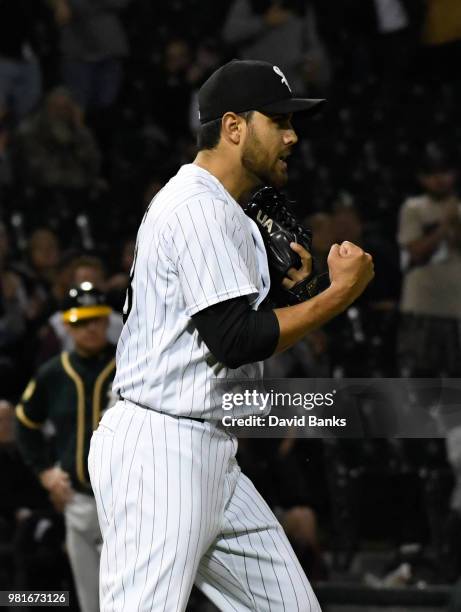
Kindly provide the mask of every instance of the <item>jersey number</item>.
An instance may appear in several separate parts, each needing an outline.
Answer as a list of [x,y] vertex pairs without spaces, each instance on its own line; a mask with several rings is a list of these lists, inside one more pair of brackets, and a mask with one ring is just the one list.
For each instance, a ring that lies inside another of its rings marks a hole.
[[132,267],[130,271],[129,284],[126,292],[126,296],[123,308],[123,323],[125,324],[131,311],[133,299],[133,286],[132,286],[134,275],[134,266],[136,258],[137,250],[136,248]]
[[[132,307],[133,301],[133,283],[135,267],[136,262],[137,258],[138,248],[138,239],[136,242],[135,250],[132,267],[131,268],[129,278],[129,285],[127,289],[126,296],[123,308],[123,323],[125,324],[129,316]],[[145,221],[145,220],[150,208],[153,203],[155,198],[150,202],[150,203],[145,212],[143,218],[141,222],[141,227]]]

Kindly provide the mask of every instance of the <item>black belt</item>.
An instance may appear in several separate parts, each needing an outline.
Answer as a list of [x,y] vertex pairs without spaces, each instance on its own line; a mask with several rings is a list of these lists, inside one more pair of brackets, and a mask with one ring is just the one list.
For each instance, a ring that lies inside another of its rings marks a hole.
[[[175,418],[186,418],[192,420],[198,421],[202,423],[206,423],[208,421],[207,420],[199,417],[195,417],[182,415],[173,415],[157,410],[152,410],[154,409],[148,407],[141,404],[134,404],[144,409],[153,411]],[[126,400],[119,392],[117,393],[119,400],[125,401],[129,401],[131,400]],[[133,403],[135,402],[131,402],[129,403]]]

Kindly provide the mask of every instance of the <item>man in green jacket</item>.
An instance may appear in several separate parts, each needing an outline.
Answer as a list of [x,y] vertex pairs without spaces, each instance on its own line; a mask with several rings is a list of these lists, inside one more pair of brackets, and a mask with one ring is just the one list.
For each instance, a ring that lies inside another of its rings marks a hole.
[[[75,351],[65,352],[45,363],[29,383],[16,409],[18,444],[26,462],[35,472],[44,488],[48,491],[56,508],[64,512],[66,525],[66,543],[82,612],[95,612],[99,610],[98,591],[99,557],[101,540],[95,503],[88,476],[87,461],[91,436],[111,398],[111,388],[115,370],[114,347],[107,340],[108,315],[112,311],[101,294],[89,281],[71,289],[63,307],[63,318],[75,343]],[[55,432],[55,453],[51,451],[43,430],[45,424]]]

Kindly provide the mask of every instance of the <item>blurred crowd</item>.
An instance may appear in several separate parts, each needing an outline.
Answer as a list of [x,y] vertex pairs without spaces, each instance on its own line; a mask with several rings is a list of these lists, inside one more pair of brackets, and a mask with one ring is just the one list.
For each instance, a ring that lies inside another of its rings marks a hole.
[[[329,98],[322,116],[294,123],[301,141],[290,161],[289,196],[295,213],[313,229],[313,254],[319,271],[324,271],[331,244],[350,239],[374,255],[376,280],[348,311],[286,353],[267,362],[268,377],[458,377],[461,364],[461,201],[459,197],[461,84],[455,71],[461,56],[461,6],[457,0],[228,0],[221,2],[182,0],[161,3],[139,0],[0,0],[0,423],[6,425],[0,441],[2,490],[15,491],[0,508],[0,550],[21,575],[33,540],[35,561],[48,553],[38,545],[48,536],[57,553],[49,563],[59,569],[62,585],[71,579],[61,562],[62,526],[42,490],[28,473],[13,481],[2,456],[21,471],[11,429],[12,408],[38,367],[69,346],[58,310],[70,287],[86,280],[105,293],[114,313],[121,312],[133,257],[135,233],[147,204],[180,165],[189,162],[194,154],[198,88],[217,66],[234,57],[268,60],[281,67],[296,93]],[[461,505],[449,498],[460,469],[456,442],[447,454],[444,440],[408,441],[371,440],[356,442],[269,441],[242,445],[241,464],[274,507],[284,514],[285,524],[314,580],[328,576],[320,553],[321,545],[335,552],[333,566],[348,569],[363,540],[381,541],[396,549],[412,541],[434,556],[418,562],[432,581],[455,581],[461,572],[460,549],[449,545],[461,535]],[[32,589],[33,571],[27,576],[0,575],[1,584],[26,584]],[[115,316],[107,334],[115,344],[120,328],[120,317]]]

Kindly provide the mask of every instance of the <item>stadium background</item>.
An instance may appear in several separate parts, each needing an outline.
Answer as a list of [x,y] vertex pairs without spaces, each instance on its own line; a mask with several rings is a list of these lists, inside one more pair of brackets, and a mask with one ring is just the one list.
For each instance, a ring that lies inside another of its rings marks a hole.
[[[73,588],[63,548],[63,522],[17,458],[11,437],[9,404],[15,404],[37,367],[60,349],[48,322],[74,279],[76,267],[90,269],[91,277],[106,291],[114,308],[120,310],[126,289],[136,230],[148,202],[175,170],[194,156],[197,88],[218,65],[234,57],[264,58],[281,66],[298,93],[329,98],[325,112],[313,121],[294,121],[301,140],[290,162],[289,192],[296,213],[314,228],[316,258],[322,266],[331,243],[346,239],[363,244],[375,255],[377,278],[361,300],[338,319],[268,366],[272,376],[311,376],[390,377],[404,375],[396,353],[402,273],[396,237],[399,212],[406,198],[424,191],[417,177],[424,164],[434,163],[456,172],[459,166],[461,81],[458,73],[461,56],[461,10],[457,0],[288,0],[278,3],[267,0],[199,1],[93,0],[93,9],[81,20],[88,33],[85,43],[72,37],[72,20],[85,3],[74,0],[0,0],[0,431],[0,588]],[[240,463],[277,512],[310,508],[299,520],[315,521],[315,547],[324,561],[318,566],[306,557],[306,564],[326,610],[379,609],[385,604],[392,610],[429,609],[457,609],[455,585],[460,573],[461,519],[450,508],[450,495],[458,474],[447,458],[444,440],[377,440],[349,441],[244,441]],[[189,610],[207,610],[207,604],[194,592]],[[436,368],[427,375],[440,376]]]

